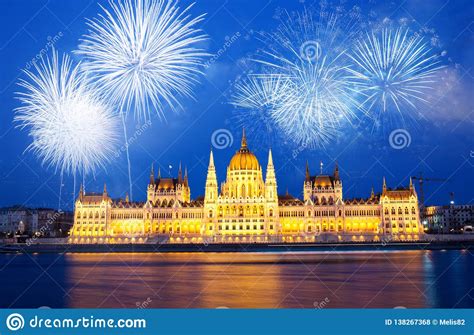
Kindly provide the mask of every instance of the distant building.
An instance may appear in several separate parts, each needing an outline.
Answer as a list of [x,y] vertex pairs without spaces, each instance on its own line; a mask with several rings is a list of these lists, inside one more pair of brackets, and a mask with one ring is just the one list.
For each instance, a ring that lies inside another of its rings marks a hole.
[[337,164],[332,175],[311,175],[307,165],[306,176],[302,182],[303,200],[287,195],[277,195],[277,181],[271,151],[269,151],[265,178],[258,158],[249,150],[244,133],[240,147],[232,158],[227,169],[226,179],[219,188],[212,151],[209,161],[204,198],[192,200],[187,171],[183,174],[180,167],[177,178],[163,178],[158,171],[157,177],[152,169],[145,202],[131,202],[128,198],[115,200],[110,197],[104,185],[103,193],[83,193],[83,187],[75,204],[74,225],[69,238],[69,243],[140,243],[152,238],[173,243],[307,242],[330,241],[349,241],[418,240],[423,233],[419,212],[417,194],[410,179],[409,187],[394,190],[388,189],[384,178],[381,194],[374,194],[373,189],[369,198],[363,199],[344,199],[342,182]]
[[435,233],[462,233],[464,226],[474,226],[474,205],[456,205],[437,206],[429,206],[425,208],[423,223],[427,229],[428,232]]
[[47,237],[53,237],[64,236],[69,230],[72,225],[73,217],[71,212],[64,212],[46,208],[30,208],[22,206],[11,206],[13,207],[0,208],[0,234],[5,235],[25,234],[26,235],[35,235]]

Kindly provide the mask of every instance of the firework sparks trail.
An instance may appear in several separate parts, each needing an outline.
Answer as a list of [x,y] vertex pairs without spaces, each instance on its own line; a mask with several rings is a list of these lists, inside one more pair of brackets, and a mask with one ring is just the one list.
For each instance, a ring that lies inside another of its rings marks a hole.
[[57,51],[53,51],[52,59],[43,57],[39,63],[34,65],[34,71],[24,70],[28,79],[20,80],[19,84],[26,91],[17,93],[22,106],[16,109],[15,122],[18,122],[20,128],[27,128],[32,141],[26,150],[31,150],[41,159],[42,163],[54,168],[62,174],[67,173],[75,176],[77,172],[85,174],[93,172],[99,167],[103,167],[113,155],[116,141],[117,120],[112,111],[86,84],[84,76],[79,70],[79,65],[74,66],[68,56],[64,55],[60,62]]

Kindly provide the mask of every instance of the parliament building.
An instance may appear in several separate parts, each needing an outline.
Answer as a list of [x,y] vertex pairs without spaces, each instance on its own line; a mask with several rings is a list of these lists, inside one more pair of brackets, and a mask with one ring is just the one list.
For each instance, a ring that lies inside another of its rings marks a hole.
[[372,189],[370,197],[363,199],[344,199],[343,186],[337,163],[332,175],[312,175],[307,164],[305,179],[301,181],[303,189],[303,200],[287,194],[278,196],[275,169],[271,149],[268,154],[265,178],[259,160],[249,149],[244,131],[240,148],[232,158],[227,168],[226,179],[219,188],[212,150],[210,154],[204,198],[192,200],[187,171],[183,174],[180,166],[177,178],[163,178],[160,173],[156,176],[152,167],[147,192],[147,202],[131,202],[128,198],[115,200],[110,197],[104,185],[103,193],[85,193],[82,188],[75,203],[74,222],[68,241],[75,244],[118,243],[267,243],[378,241],[382,242],[420,240],[423,230],[420,219],[417,195],[411,180],[407,188],[389,189],[383,179],[381,192],[376,195]]

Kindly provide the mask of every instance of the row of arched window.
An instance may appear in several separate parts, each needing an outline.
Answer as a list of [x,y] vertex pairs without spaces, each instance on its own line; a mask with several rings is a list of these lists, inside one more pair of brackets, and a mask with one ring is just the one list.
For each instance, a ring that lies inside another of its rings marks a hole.
[[101,218],[105,218],[105,212],[101,212],[100,215],[98,211],[95,212],[95,215],[91,210],[88,215],[87,211],[83,211],[81,215],[81,211],[77,211],[76,214],[76,218],[79,219],[82,217],[82,219],[87,219],[87,218],[91,219],[95,218],[96,219]]
[[[406,215],[410,214],[409,212],[409,208],[407,207],[406,206],[403,212],[402,208],[400,207],[398,207],[398,211],[397,211],[395,207],[392,207],[390,211],[391,215],[395,215],[398,213],[398,215],[402,215],[404,213]],[[411,209],[411,214],[414,214],[412,215],[416,214],[416,209],[417,208],[413,207]],[[384,210],[385,215],[389,215],[389,209],[387,208],[385,208],[385,212]]]

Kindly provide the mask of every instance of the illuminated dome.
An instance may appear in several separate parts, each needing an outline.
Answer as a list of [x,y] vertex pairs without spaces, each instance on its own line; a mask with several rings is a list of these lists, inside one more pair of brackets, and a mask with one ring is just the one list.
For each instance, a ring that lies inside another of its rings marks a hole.
[[258,161],[256,157],[248,148],[245,133],[245,129],[243,132],[241,146],[240,150],[236,152],[236,153],[232,158],[229,165],[230,170],[259,170],[260,166]]

